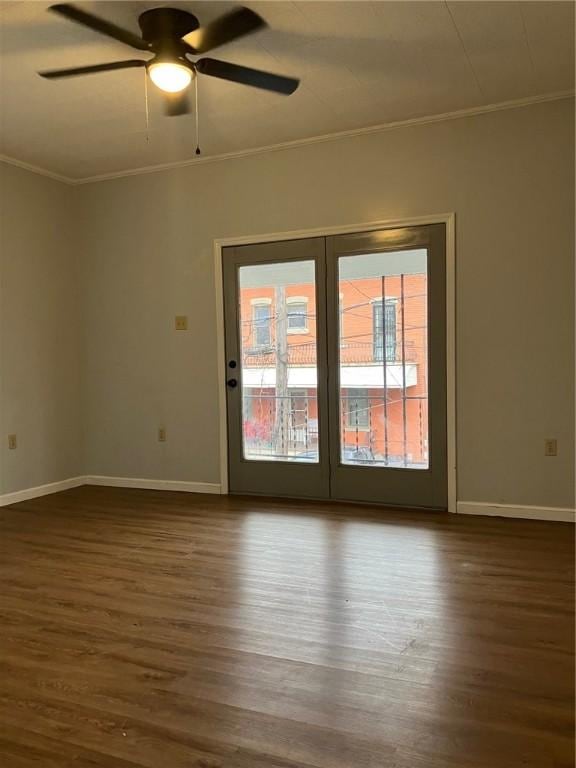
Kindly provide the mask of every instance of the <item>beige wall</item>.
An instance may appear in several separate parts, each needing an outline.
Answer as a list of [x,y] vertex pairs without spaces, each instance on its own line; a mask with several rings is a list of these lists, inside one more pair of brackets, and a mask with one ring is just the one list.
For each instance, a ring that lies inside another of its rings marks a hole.
[[[80,369],[79,348],[80,336],[79,289],[73,208],[76,190],[61,183],[6,164],[0,165],[0,494],[16,491],[62,480],[79,475],[82,470],[82,443],[80,409]],[[17,450],[7,450],[8,433],[17,433],[18,445]]]
[[[219,479],[216,329],[212,246],[213,239],[456,211],[457,219],[457,340],[458,496],[459,500],[567,507],[574,505],[574,271],[573,101],[566,100],[284,150],[261,155],[86,185],[77,188],[83,214],[82,300],[85,311],[83,366],[85,376],[87,472],[94,474],[218,483]],[[559,457],[545,459],[542,447],[547,436],[559,439]],[[185,334],[172,331],[175,314],[189,314],[191,330]],[[166,425],[169,440],[163,445],[155,439],[158,425]]]
[[[457,389],[459,500],[571,508],[574,504],[574,256],[573,101],[562,101],[318,144],[249,157],[72,188],[9,165],[0,164],[0,494],[85,474],[219,483],[216,331],[212,245],[215,238],[401,218],[452,211],[457,213]],[[559,439],[559,457],[544,458],[542,442],[549,436]],[[189,314],[191,331],[176,334],[173,329],[174,314]],[[168,427],[168,441],[162,445],[155,439],[159,424]],[[8,452],[6,435],[17,432],[19,449]]]

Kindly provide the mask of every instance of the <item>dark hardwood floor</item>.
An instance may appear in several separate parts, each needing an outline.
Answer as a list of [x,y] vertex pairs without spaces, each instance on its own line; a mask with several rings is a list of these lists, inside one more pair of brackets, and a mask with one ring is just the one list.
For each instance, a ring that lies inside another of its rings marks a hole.
[[573,766],[573,565],[573,529],[570,525],[420,513],[388,512],[367,508],[86,487],[0,509],[2,595],[0,602],[0,765],[4,768],[440,768],[567,768]]

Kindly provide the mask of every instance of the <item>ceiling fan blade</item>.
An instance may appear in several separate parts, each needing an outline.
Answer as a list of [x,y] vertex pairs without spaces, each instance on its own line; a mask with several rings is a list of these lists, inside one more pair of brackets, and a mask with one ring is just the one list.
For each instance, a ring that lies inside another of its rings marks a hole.
[[188,44],[198,54],[205,53],[219,46],[254,32],[259,29],[267,26],[266,22],[256,13],[247,8],[240,7],[223,16],[206,26],[193,31],[183,37],[184,42]]
[[166,116],[179,116],[187,114],[191,112],[188,89],[177,93],[167,93],[163,94],[164,98],[164,112]]
[[198,71],[203,74],[271,91],[288,95],[293,93],[297,89],[300,80],[278,75],[210,58],[205,58],[197,61],[195,65]]
[[95,31],[108,36],[136,49],[145,51],[150,50],[150,45],[136,34],[121,28],[112,23],[77,8],[77,7],[67,4],[55,4],[48,9],[51,11],[60,14],[66,18],[89,28]]
[[110,63],[73,68],[40,72],[38,74],[43,77],[49,79],[55,79],[101,72],[147,66],[145,60],[125,60],[127,61],[114,62]]

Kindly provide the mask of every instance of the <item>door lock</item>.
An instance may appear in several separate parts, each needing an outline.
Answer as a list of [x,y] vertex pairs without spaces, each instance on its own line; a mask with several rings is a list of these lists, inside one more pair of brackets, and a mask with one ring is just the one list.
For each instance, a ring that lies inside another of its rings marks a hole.
[[233,378],[229,378],[227,382],[227,386],[231,388],[235,388],[236,387],[238,383],[237,379]]

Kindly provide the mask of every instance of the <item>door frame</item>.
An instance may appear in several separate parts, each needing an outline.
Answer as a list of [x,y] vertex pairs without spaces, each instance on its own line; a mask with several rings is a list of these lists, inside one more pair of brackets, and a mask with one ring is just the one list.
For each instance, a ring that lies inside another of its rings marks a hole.
[[234,237],[218,238],[213,241],[216,311],[219,433],[220,467],[220,494],[228,494],[228,440],[224,316],[223,251],[225,247],[257,244],[261,243],[365,232],[382,229],[409,227],[433,224],[445,224],[446,228],[446,360],[447,436],[448,512],[456,513],[457,493],[456,410],[456,252],[455,231],[456,217],[454,212],[422,216],[365,222],[355,224]]

